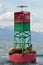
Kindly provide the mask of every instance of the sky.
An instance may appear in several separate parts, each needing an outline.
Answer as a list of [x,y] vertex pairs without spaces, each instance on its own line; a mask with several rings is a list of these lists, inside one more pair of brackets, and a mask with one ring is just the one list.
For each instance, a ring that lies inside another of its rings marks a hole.
[[3,28],[8,27],[9,29],[9,27],[13,28],[14,24],[14,12],[21,10],[15,6],[17,6],[24,5],[29,7],[23,10],[28,11],[29,11],[31,16],[30,17],[31,22],[30,20],[31,25],[30,23],[31,29],[31,31],[39,32],[43,32],[43,0],[0,0],[0,28]]

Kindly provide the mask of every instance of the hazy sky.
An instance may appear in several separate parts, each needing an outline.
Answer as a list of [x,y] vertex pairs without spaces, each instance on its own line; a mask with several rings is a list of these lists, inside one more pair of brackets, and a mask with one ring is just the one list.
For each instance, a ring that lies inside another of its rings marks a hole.
[[43,32],[43,0],[0,0],[0,28],[9,27],[13,27],[14,19],[13,20],[14,12],[19,10],[16,6],[20,5],[24,5],[29,6],[26,10],[30,11],[31,15],[31,19],[30,17],[31,21],[31,29],[32,31]]

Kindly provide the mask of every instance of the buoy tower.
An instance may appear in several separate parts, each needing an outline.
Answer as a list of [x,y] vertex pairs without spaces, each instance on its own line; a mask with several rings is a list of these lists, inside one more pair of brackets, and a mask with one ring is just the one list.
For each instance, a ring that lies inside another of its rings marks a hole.
[[[36,54],[32,52],[32,47],[31,40],[31,36],[30,23],[30,12],[26,11],[23,11],[23,8],[26,8],[28,6],[17,6],[22,9],[20,10],[22,11],[16,12],[14,12],[14,46],[13,51],[11,48],[10,52],[14,52],[13,54],[9,55],[9,59],[10,61],[19,62],[32,62],[36,61]],[[20,54],[19,52],[18,54],[17,47],[19,49],[20,47],[21,50]],[[28,49],[27,51],[25,50]],[[15,51],[16,51],[17,52],[15,52]],[[35,51],[34,50],[34,52],[35,52]],[[25,54],[25,52],[26,52],[26,53]]]
[[[30,12],[28,12],[24,11],[26,12],[22,11],[20,12],[15,12],[14,15],[14,47],[16,48],[18,44],[22,49],[22,53],[23,51],[23,50],[26,46],[30,48],[31,50],[30,46],[31,48],[31,37],[30,24]],[[26,6],[17,6],[23,9],[24,7],[28,7]]]

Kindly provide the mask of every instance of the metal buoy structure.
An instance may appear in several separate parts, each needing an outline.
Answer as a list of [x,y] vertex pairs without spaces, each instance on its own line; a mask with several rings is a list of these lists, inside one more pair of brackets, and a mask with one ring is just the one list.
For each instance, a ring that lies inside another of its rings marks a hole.
[[23,11],[23,8],[28,6],[17,6],[22,9],[22,10],[18,12],[14,12],[14,48],[10,49],[9,52],[9,61],[16,62],[36,62],[36,51],[32,50],[31,37],[30,23],[30,12],[26,11]]
[[[23,50],[27,44],[28,48],[30,46],[31,48],[31,37],[30,24],[30,12],[26,12],[22,11],[20,12],[15,12],[14,15],[14,46],[15,48],[18,44],[22,49],[22,54],[23,52]],[[28,6],[17,6],[21,8],[23,8]]]

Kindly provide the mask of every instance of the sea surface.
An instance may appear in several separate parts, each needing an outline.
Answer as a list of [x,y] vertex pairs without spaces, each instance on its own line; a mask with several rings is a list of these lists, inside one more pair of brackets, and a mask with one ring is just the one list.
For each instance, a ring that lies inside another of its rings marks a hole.
[[14,47],[14,45],[12,41],[0,41],[0,65],[43,65],[43,43],[37,42],[38,43],[33,43],[32,41],[33,49],[37,51],[36,59],[36,63],[13,63],[8,61],[8,51],[9,49]]

